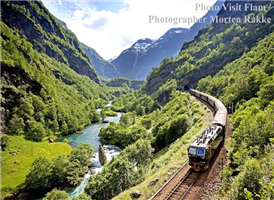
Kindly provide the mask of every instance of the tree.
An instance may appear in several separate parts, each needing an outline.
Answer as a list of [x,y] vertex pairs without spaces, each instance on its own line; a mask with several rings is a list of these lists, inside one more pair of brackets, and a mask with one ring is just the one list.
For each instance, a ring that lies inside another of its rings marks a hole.
[[262,104],[264,107],[267,106],[267,105],[270,101],[274,100],[274,84],[273,79],[274,78],[270,79],[268,83],[263,85],[260,89],[260,91],[258,93],[261,100]]
[[42,199],[44,200],[68,200],[69,198],[68,194],[64,191],[57,190],[56,188],[54,189],[50,192],[49,192],[45,195],[47,196]]
[[231,199],[237,199],[242,200],[246,199],[245,196],[244,189],[245,189],[254,194],[259,193],[259,191],[261,187],[259,179],[261,179],[262,175],[262,171],[259,163],[258,160],[254,159],[249,159],[245,164],[242,171],[231,185],[231,190],[229,195]]
[[152,122],[153,121],[149,118],[145,118],[143,119],[142,119],[141,123],[143,126],[143,127],[147,129],[147,130],[151,128]]
[[74,161],[70,161],[67,168],[67,177],[66,177],[68,180],[70,185],[75,186],[79,183],[80,183],[83,178],[83,176],[88,169],[87,166],[82,166],[79,160],[72,160]]
[[74,148],[68,156],[69,163],[67,169],[67,178],[70,184],[72,185],[76,185],[81,181],[83,176],[88,169],[88,166],[92,165],[90,160],[94,155],[94,151],[91,145],[91,144],[86,143],[82,143],[75,148]]
[[63,121],[61,126],[61,130],[64,135],[68,134],[68,127],[66,121]]
[[78,160],[80,162],[81,166],[87,166],[91,165],[90,158],[94,157],[94,153],[95,153],[91,145],[92,144],[86,143],[82,143],[72,150],[68,157],[69,161],[71,162],[75,160]]
[[37,122],[33,119],[31,119],[28,123],[28,130],[27,135],[28,139],[36,141],[42,141],[43,137],[44,139],[45,134],[45,130],[43,126],[40,122]]
[[1,147],[3,151],[5,151],[8,143],[9,141],[10,140],[8,135],[4,135],[2,136],[1,137]]
[[52,121],[50,125],[50,127],[53,132],[57,132],[59,129],[59,125],[56,119]]
[[42,191],[51,187],[52,183],[51,180],[52,174],[52,170],[53,166],[51,161],[44,157],[41,157],[41,156],[35,160],[32,164],[30,168],[30,172],[29,173],[26,177],[26,181],[27,188],[31,189],[38,190]]
[[68,121],[68,128],[70,132],[76,131],[79,127],[79,120],[74,116],[72,116]]
[[67,174],[67,167],[69,163],[69,162],[66,155],[59,155],[58,157],[53,159],[52,174],[52,182],[57,186],[61,186],[66,182]]
[[126,113],[122,115],[120,119],[120,123],[121,123],[128,127],[129,126],[133,124],[135,120],[135,118],[134,120],[135,116],[134,113],[129,113],[131,112],[127,113]]
[[19,111],[19,115],[22,116],[23,116],[23,117],[28,119],[32,117],[34,113],[34,108],[32,104],[31,103],[28,98],[22,98],[20,104]]
[[106,117],[106,112],[103,108],[100,113],[101,117],[101,120],[104,121],[105,120],[107,116]]
[[149,140],[138,139],[134,144],[127,146],[121,154],[121,158],[129,160],[131,163],[135,163],[136,166],[139,167],[144,164],[146,165],[149,164],[150,159],[152,156],[153,148],[152,148]]
[[90,196],[89,196],[85,193],[83,193],[79,195],[73,197],[72,200],[92,200]]
[[24,133],[24,129],[25,125],[23,118],[20,117],[16,114],[15,113],[12,117],[12,118],[9,122],[9,131],[10,129],[11,133],[16,134],[22,134]]

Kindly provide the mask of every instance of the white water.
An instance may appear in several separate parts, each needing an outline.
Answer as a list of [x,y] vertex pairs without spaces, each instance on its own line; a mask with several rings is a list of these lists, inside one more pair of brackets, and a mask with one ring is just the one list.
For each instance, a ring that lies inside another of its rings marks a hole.
[[[103,169],[103,164],[102,166],[99,160],[98,153],[97,151],[94,159],[93,157],[91,160],[92,164],[92,166],[87,174],[85,175],[83,180],[80,185],[73,189],[69,191],[68,190],[69,196],[69,198],[72,198],[73,196],[81,194],[84,190],[89,179],[92,175],[91,176],[91,171],[94,170],[95,174],[93,175],[95,175]],[[119,152],[120,154],[121,149],[113,145],[103,145],[103,147],[105,151],[107,159],[107,161],[109,161],[114,157],[118,156]]]
[[[110,124],[109,123],[105,123],[97,122],[99,123],[89,125],[82,130],[82,134],[75,133],[70,135],[64,136],[57,139],[56,142],[61,142],[66,138],[67,138],[69,142],[67,143],[69,144],[74,148],[80,144],[81,143],[91,143],[96,153],[95,158],[91,158],[91,163],[92,165],[88,173],[83,177],[83,181],[80,184],[80,185],[67,191],[69,195],[69,198],[72,198],[73,196],[81,194],[84,190],[84,189],[90,178],[90,177],[95,175],[99,172],[102,171],[103,167],[99,161],[98,154],[98,148],[101,143],[100,140],[99,136],[100,130],[102,127],[106,127]],[[120,148],[113,145],[103,145],[103,147],[105,151],[108,162],[109,161],[114,157],[115,157],[119,154],[121,150]],[[118,112],[116,113],[119,115],[112,117],[106,117],[109,122],[119,123],[120,118],[122,114]],[[28,200],[33,199],[38,200],[42,200],[42,197],[38,198],[28,198]],[[105,106],[111,106],[112,102],[110,102]],[[97,109],[97,112],[100,113],[102,109]],[[94,169],[95,174],[91,174],[91,173]]]
[[[84,176],[83,180],[79,186],[68,191],[69,197],[70,198],[74,197],[73,196],[81,194],[86,186],[90,177],[95,175],[103,169],[103,164],[102,166],[99,160],[98,151],[99,144],[100,145],[101,144],[99,136],[98,136],[101,128],[106,126],[110,123],[104,124],[106,123],[96,123],[98,124],[93,124],[87,127],[83,130],[83,134],[74,134],[70,136],[65,136],[69,141],[69,143],[74,143],[78,144],[82,142],[88,142],[92,144],[96,153],[94,158],[91,158],[91,161],[92,165],[88,173]],[[103,149],[105,150],[107,161],[109,161],[114,157],[118,156],[121,150],[119,147],[112,145],[103,145]],[[110,122],[119,123],[120,118],[122,113],[118,113],[117,112],[118,116],[112,117],[107,117],[107,118]],[[110,102],[105,106],[111,106],[112,102]],[[97,112],[100,113],[102,109],[97,109]],[[64,138],[59,139],[62,141],[63,139]],[[95,172],[92,175],[91,172]]]

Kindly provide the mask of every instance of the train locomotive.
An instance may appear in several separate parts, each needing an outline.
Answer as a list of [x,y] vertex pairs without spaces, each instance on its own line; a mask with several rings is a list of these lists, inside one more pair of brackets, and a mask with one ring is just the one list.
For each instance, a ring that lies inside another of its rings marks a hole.
[[206,102],[213,108],[214,112],[214,118],[210,126],[209,126],[192,142],[188,148],[189,164],[196,171],[205,171],[209,166],[212,158],[214,154],[217,150],[222,142],[224,141],[225,137],[226,128],[227,110],[223,103],[219,100],[211,96],[193,89],[190,89],[189,92],[194,96]]

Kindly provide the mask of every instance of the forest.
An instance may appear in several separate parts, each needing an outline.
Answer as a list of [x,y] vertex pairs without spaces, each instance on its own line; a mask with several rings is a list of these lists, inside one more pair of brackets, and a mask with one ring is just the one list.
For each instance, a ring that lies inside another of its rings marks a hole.
[[[69,146],[68,141],[48,143],[56,138],[78,132],[88,125],[102,121],[108,116],[116,116],[118,111],[122,113],[119,123],[112,123],[100,130],[99,136],[103,144],[121,147],[120,154],[105,164],[101,172],[91,176],[83,194],[71,198],[84,200],[124,199],[130,199],[131,192],[136,188],[142,191],[142,199],[149,199],[187,159],[187,146],[210,122],[212,115],[208,109],[183,90],[190,87],[214,96],[222,101],[228,109],[232,133],[225,142],[228,154],[226,163],[221,173],[222,183],[212,199],[249,199],[274,199],[274,64],[273,1],[263,3],[273,3],[269,10],[247,13],[251,17],[263,15],[273,18],[270,24],[222,24],[212,23],[203,29],[191,40],[184,43],[178,57],[164,58],[159,67],[154,67],[145,81],[120,78],[109,80],[98,76],[85,52],[74,34],[60,25],[60,21],[51,15],[41,2],[28,2],[4,2],[1,24],[1,179],[1,198],[20,193],[43,193],[45,200],[54,199],[69,199],[66,189],[80,184],[91,165],[90,159],[95,156],[95,151],[90,144],[83,143],[73,149]],[[30,24],[33,34],[26,32],[26,24]],[[19,22],[9,17],[12,12]],[[109,101],[113,101],[111,106],[104,107]],[[218,15],[222,16],[228,14],[222,11]],[[149,186],[155,179],[157,184]],[[101,108],[101,115],[96,111]]]
[[[25,177],[32,162],[34,162],[34,157],[28,157],[29,153],[24,145],[42,149],[41,155],[51,159],[58,154],[68,154],[71,150],[67,144],[55,144],[48,147],[47,140],[53,140],[62,135],[67,135],[82,129],[89,124],[100,121],[100,115],[96,112],[96,108],[101,108],[115,96],[127,92],[127,88],[119,88],[109,87],[100,82],[88,58],[75,35],[62,27],[40,2],[7,2],[0,2],[3,9],[1,24],[1,142],[1,162],[5,161],[1,168],[1,176],[4,181],[1,187],[3,196],[28,186],[30,182]],[[87,69],[85,74],[78,73],[77,63],[81,63],[83,69]],[[10,12],[18,18],[20,27],[12,19],[8,18]],[[22,163],[14,166],[13,162],[20,163],[12,157],[18,153]],[[26,31],[26,27],[32,27],[35,34],[29,35]],[[40,190],[47,190],[55,185],[41,186]],[[83,168],[82,164],[75,163],[75,169]],[[42,159],[38,162],[48,163],[50,161]],[[51,153],[48,157],[46,150],[50,149]],[[12,182],[15,174],[19,178]],[[74,185],[79,183],[79,179],[75,179]],[[70,52],[71,56],[67,57],[66,52]],[[41,48],[44,44],[47,49]],[[78,176],[83,174],[82,169]],[[41,142],[41,144],[32,142]]]
[[224,180],[224,184],[221,189],[220,196],[224,196],[228,195],[231,199],[257,199],[255,198],[266,199],[273,198],[273,173],[274,159],[273,148],[274,128],[273,124],[274,108],[274,81],[273,77],[274,67],[274,56],[273,52],[274,42],[274,34],[271,33],[258,43],[258,45],[245,54],[240,58],[225,66],[223,70],[219,72],[213,77],[209,76],[199,81],[197,89],[208,93],[213,94],[229,106],[234,105],[234,109],[231,110],[232,116],[233,131],[229,145],[229,161],[222,174]]
[[[153,169],[155,170],[156,165],[151,163],[156,154],[167,147],[187,133],[193,125],[200,126],[203,122],[202,118],[203,114],[199,104],[192,99],[189,94],[185,94],[173,88],[171,100],[161,109],[158,104],[149,97],[143,94],[138,91],[134,93],[123,95],[114,100],[112,110],[121,110],[126,113],[122,115],[119,124],[110,123],[108,127],[101,129],[100,136],[103,141],[108,144],[113,144],[124,148],[117,157],[105,165],[102,172],[91,178],[84,191],[94,199],[109,199],[125,190],[142,182],[147,178],[146,174]],[[102,190],[102,188],[107,188],[107,190]]]

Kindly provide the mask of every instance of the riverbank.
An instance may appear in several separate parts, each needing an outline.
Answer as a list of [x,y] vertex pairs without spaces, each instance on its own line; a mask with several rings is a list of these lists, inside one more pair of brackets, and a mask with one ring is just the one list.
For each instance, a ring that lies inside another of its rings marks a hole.
[[[103,167],[99,161],[97,152],[98,148],[101,143],[99,137],[100,129],[109,125],[109,123],[104,123],[98,122],[90,125],[81,130],[81,134],[77,133],[61,137],[55,140],[55,142],[51,143],[47,140],[40,142],[33,142],[24,139],[24,136],[9,136],[10,138],[6,151],[2,151],[1,162],[1,200],[6,196],[10,196],[16,193],[25,187],[24,183],[26,176],[29,172],[29,168],[36,158],[43,156],[51,160],[61,154],[68,154],[71,150],[73,148],[77,146],[81,143],[90,143],[93,147],[96,153],[95,158],[91,159],[92,166],[88,174],[85,175],[81,184],[75,188],[71,188],[68,192],[70,197],[82,193],[91,175],[90,172],[97,173],[103,169]],[[103,147],[106,153],[107,159],[109,161],[118,155],[121,150],[117,147],[112,145],[104,145]],[[118,123],[122,114],[118,112],[116,116],[108,116],[107,119],[110,122]],[[67,143],[62,142],[66,138],[69,142]],[[97,112],[100,113],[101,109],[97,109]],[[107,105],[107,106],[111,105],[111,102]]]
[[[101,171],[102,171],[103,167],[99,161],[98,155],[98,151],[99,145],[102,145],[100,141],[99,135],[101,127],[106,127],[108,126],[110,122],[119,123],[122,113],[118,112],[117,111],[117,116],[109,116],[105,119],[109,121],[109,123],[104,123],[100,122],[93,124],[90,125],[86,127],[82,130],[82,134],[75,133],[70,135],[61,137],[56,140],[57,143],[62,142],[65,138],[68,140],[68,144],[73,148],[77,146],[81,143],[90,143],[93,147],[95,151],[95,158],[92,158],[91,161],[92,165],[88,173],[83,177],[83,182],[82,180],[81,184],[74,188],[72,188],[67,191],[71,199],[73,196],[81,194],[83,192],[86,185],[92,173],[96,174]],[[113,145],[103,145],[107,158],[108,162],[109,161],[114,157],[118,156],[121,150],[120,148]],[[99,113],[102,109],[98,109],[97,112]],[[107,106],[112,104],[109,103]]]

